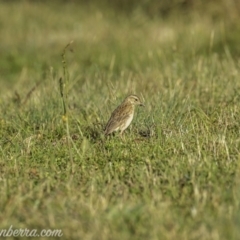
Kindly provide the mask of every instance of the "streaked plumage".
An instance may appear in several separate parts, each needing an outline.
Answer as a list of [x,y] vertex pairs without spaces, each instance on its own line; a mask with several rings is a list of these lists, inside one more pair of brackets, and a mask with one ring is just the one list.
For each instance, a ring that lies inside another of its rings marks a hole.
[[142,102],[140,100],[138,96],[134,95],[129,95],[129,96],[125,98],[123,102],[114,110],[106,126],[105,131],[105,135],[108,135],[115,131],[120,131],[120,136],[121,136],[125,129],[131,124],[134,114],[134,110],[136,105],[144,106]]

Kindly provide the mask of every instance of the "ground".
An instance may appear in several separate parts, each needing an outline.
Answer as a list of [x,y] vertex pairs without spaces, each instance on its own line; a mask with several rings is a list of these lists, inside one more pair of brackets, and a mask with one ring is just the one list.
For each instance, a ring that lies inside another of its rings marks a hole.
[[[240,192],[240,115],[239,111],[240,89],[239,32],[233,22],[225,19],[217,20],[206,15],[196,13],[185,16],[150,16],[139,9],[126,13],[109,8],[101,8],[74,3],[60,4],[23,1],[9,3],[2,1],[0,5],[0,37],[1,41],[0,76],[1,85],[0,94],[0,193],[0,229],[7,229],[12,225],[14,229],[24,228],[33,229],[61,229],[65,239],[239,239],[240,210],[239,206]],[[138,108],[131,126],[124,134],[125,141],[116,134],[106,139],[103,134],[104,127],[111,113],[129,93],[138,94],[144,102],[146,108]]]

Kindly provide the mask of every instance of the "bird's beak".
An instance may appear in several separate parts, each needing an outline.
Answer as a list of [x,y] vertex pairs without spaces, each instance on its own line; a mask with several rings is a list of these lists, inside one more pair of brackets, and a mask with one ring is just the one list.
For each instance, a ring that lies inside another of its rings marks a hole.
[[140,106],[144,107],[146,106],[142,103],[140,103]]

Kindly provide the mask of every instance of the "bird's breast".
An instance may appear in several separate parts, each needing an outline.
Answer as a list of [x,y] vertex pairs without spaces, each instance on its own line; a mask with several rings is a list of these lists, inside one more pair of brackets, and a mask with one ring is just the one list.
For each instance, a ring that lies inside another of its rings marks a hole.
[[133,113],[129,115],[128,119],[127,119],[123,128],[124,131],[128,126],[129,126],[133,119],[133,115],[135,115]]

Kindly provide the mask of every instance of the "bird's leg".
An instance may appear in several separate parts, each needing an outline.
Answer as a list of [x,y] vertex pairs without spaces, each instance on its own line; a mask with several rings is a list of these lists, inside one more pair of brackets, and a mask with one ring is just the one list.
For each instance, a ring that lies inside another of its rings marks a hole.
[[125,131],[121,131],[120,134],[120,136],[121,140],[125,141],[125,137],[123,136],[123,132]]

